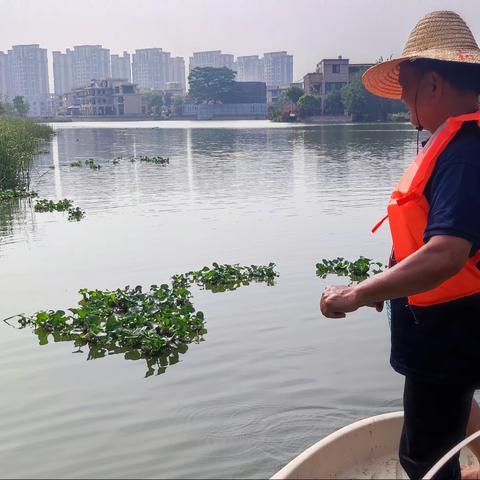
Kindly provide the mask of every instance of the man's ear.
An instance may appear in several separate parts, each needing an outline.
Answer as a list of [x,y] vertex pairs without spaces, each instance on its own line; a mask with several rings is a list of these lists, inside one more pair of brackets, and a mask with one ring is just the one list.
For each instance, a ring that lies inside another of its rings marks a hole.
[[443,89],[443,84],[444,80],[443,79],[437,72],[430,72],[428,75],[428,79],[429,85],[428,83],[430,93],[435,97],[438,98],[441,96]]

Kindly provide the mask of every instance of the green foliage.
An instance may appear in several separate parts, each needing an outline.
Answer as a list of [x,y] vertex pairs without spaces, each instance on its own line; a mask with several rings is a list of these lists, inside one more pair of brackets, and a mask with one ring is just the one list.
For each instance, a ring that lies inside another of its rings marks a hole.
[[334,90],[326,97],[325,102],[324,109],[324,113],[330,115],[343,115],[345,108],[343,104],[341,95],[339,91]]
[[319,98],[309,94],[303,94],[297,102],[297,106],[301,117],[305,117],[315,115],[321,113],[321,101]]
[[191,294],[183,285],[165,284],[160,286],[152,285],[148,292],[143,292],[141,287],[118,289],[114,291],[89,290],[85,289],[80,290],[81,299],[77,307],[70,308],[71,315],[62,310],[56,311],[41,311],[30,317],[21,316],[20,322],[21,326],[31,325],[51,333],[63,334],[68,339],[74,339],[77,345],[93,344],[102,345],[110,349],[125,347],[137,350],[144,355],[153,355],[161,353],[164,348],[182,342],[186,343],[198,340],[204,331],[204,320],[202,312],[196,312],[190,300]]
[[354,116],[357,120],[361,120],[378,121],[376,120],[386,121],[390,113],[402,112],[406,111],[405,107],[400,100],[394,100],[377,97],[366,90],[362,83],[361,76],[355,78],[341,90],[341,99],[348,113]]
[[30,120],[16,118],[0,117],[0,191],[12,190],[13,191],[24,191],[28,190],[30,178],[30,173],[33,157],[45,149],[44,145],[50,138],[54,131],[48,125],[36,123]]
[[226,67],[217,68],[213,67],[196,67],[190,73],[188,79],[190,88],[189,91],[189,97],[197,103],[207,102],[218,102],[227,103],[233,94],[234,84],[235,72]]
[[176,114],[181,114],[183,109],[183,106],[185,102],[184,96],[177,95],[173,97],[173,113]]
[[61,212],[68,211],[68,221],[79,221],[85,216],[85,212],[78,207],[73,207],[73,201],[66,199],[60,200],[56,202],[51,200],[45,199],[41,199],[36,202],[34,208],[35,212]]
[[52,212],[57,211],[61,212],[66,211],[73,206],[73,201],[66,199],[60,200],[56,202],[51,200],[41,199],[36,202],[34,209],[37,212]]
[[99,170],[101,167],[102,166],[98,164],[94,158],[90,158],[86,160],[85,161],[85,165],[86,165],[91,169],[95,170]]
[[285,90],[284,95],[288,100],[295,104],[297,104],[298,100],[305,94],[304,90],[300,88],[295,86],[292,86]]
[[23,96],[16,96],[13,100],[13,105],[15,110],[20,116],[24,116],[28,113],[29,109],[29,104],[28,104]]
[[268,108],[268,112],[267,117],[268,119],[274,122],[278,122],[282,121],[282,108],[275,106],[269,106]]
[[242,267],[235,265],[219,265],[214,263],[212,268],[205,267],[201,270],[173,276],[171,284],[153,285],[145,293],[141,286],[112,290],[80,290],[81,298],[77,306],[68,309],[69,313],[63,310],[50,310],[38,312],[30,316],[19,315],[19,323],[22,328],[33,327],[42,345],[47,344],[49,335],[56,341],[74,341],[78,348],[88,345],[90,349],[89,358],[99,358],[107,354],[124,353],[126,359],[136,360],[145,357],[148,367],[147,376],[151,375],[156,365],[159,373],[163,373],[167,365],[178,361],[178,353],[185,353],[188,343],[201,341],[206,332],[204,314],[196,310],[192,304],[190,287],[194,283],[213,291],[222,291],[235,289],[252,281],[265,282],[271,286],[277,273],[273,270],[275,265]]
[[68,209],[68,220],[71,221],[80,221],[85,215],[85,211],[82,210],[78,207],[73,207]]
[[153,92],[151,93],[147,93],[146,95],[146,99],[149,112],[155,114],[160,114],[163,106],[165,102],[164,103],[164,98],[162,94]]
[[4,201],[8,201],[16,199],[25,198],[33,198],[38,197],[38,193],[32,190],[6,190],[4,191],[0,191],[0,202]]
[[10,115],[15,114],[15,110],[13,104],[5,101],[0,101],[0,115]]
[[387,267],[380,262],[376,262],[366,257],[360,256],[359,259],[352,262],[344,259],[342,256],[331,260],[327,259],[322,259],[322,261],[316,264],[316,275],[324,278],[330,274],[335,274],[341,276],[348,277],[353,281],[358,281],[366,279],[370,274],[377,274],[383,271]]
[[173,277],[175,281],[187,285],[196,284],[204,288],[213,292],[222,292],[228,290],[235,290],[241,286],[245,286],[249,284],[253,281],[260,282],[265,282],[269,285],[273,285],[275,277],[279,275],[275,271],[275,263],[270,263],[266,266],[257,266],[253,265],[249,266],[229,265],[220,265],[217,263],[213,263],[211,268],[206,266],[198,271],[194,271],[179,275]]
[[156,156],[152,157],[144,156],[140,156],[139,159],[141,162],[158,164],[164,166],[168,164],[169,164],[169,159],[168,157]]
[[82,163],[79,159],[78,161],[72,162],[70,164],[71,167],[75,167],[80,168],[82,167]]

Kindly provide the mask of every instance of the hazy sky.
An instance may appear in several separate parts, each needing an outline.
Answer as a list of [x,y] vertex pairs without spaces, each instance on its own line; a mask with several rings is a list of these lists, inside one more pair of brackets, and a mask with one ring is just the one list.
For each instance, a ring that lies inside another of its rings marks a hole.
[[193,51],[218,49],[236,56],[258,54],[268,51],[286,50],[294,56],[294,80],[300,79],[305,73],[315,70],[316,63],[321,59],[341,55],[355,63],[372,62],[381,56],[398,55],[402,50],[408,34],[415,24],[425,13],[435,10],[453,10],[461,14],[480,42],[480,0],[0,0],[0,51],[5,51],[14,44],[38,43],[49,50],[49,61],[51,69],[51,50],[62,50],[79,44],[101,44],[113,53],[132,52],[137,48],[160,47],[176,56],[184,56],[188,67],[188,58]]

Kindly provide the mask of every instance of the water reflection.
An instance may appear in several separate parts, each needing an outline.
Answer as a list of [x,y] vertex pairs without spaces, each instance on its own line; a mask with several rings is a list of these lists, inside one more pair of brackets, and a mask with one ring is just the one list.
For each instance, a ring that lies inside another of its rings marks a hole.
[[[293,128],[257,128],[250,122],[237,129],[236,122],[222,122],[222,129],[206,121],[201,132],[198,123],[158,123],[158,129],[140,122],[125,129],[122,122],[103,128],[95,124],[69,125],[57,131],[59,172],[47,168],[58,161],[54,145],[45,160],[37,159],[36,189],[43,198],[68,197],[88,214],[80,223],[67,222],[62,215],[4,211],[1,243],[0,317],[75,304],[78,290],[86,285],[103,290],[122,285],[155,284],[177,272],[190,270],[215,261],[257,263],[275,260],[282,275],[275,289],[259,284],[220,295],[195,292],[195,307],[207,313],[208,342],[171,354],[151,364],[133,351],[112,352],[83,346],[81,355],[71,355],[73,343],[49,339],[49,348],[33,346],[31,331],[16,332],[0,323],[0,360],[3,375],[0,426],[0,460],[4,477],[49,477],[116,478],[226,478],[266,478],[292,457],[324,435],[356,419],[396,409],[401,405],[399,380],[388,367],[388,327],[385,317],[363,310],[340,322],[329,322],[319,317],[318,294],[327,281],[315,276],[315,262],[339,255],[383,259],[388,253],[389,233],[381,230],[373,240],[368,227],[381,217],[392,187],[415,152],[415,131],[400,125],[297,126]],[[148,155],[170,156],[169,167],[129,162],[131,156]],[[71,162],[93,157],[103,166],[100,171],[69,167]],[[164,372],[153,381],[142,381],[142,376]],[[112,158],[123,156],[118,165],[112,165]]]
[[[181,355],[185,354],[188,350],[188,344],[181,344],[167,348],[161,355],[153,356],[145,356],[139,349],[125,348],[120,348],[115,344],[93,345],[85,344],[79,345],[75,344],[75,349],[71,353],[82,354],[87,353],[87,361],[96,360],[104,358],[111,355],[123,355],[124,360],[134,361],[145,360],[146,367],[145,378],[155,375],[160,375],[166,372],[167,367],[178,363]],[[32,331],[37,337],[39,346],[44,346],[49,344],[49,340],[55,343],[64,342],[75,342],[75,337],[71,335],[67,335],[56,332],[49,332],[42,328],[36,328]],[[198,341],[193,343],[199,343],[204,341],[203,335]]]

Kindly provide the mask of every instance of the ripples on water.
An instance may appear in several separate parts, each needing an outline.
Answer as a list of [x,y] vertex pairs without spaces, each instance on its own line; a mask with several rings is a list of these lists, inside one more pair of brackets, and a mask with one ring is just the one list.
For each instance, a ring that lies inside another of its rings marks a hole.
[[[36,161],[33,188],[46,198],[70,198],[88,214],[81,223],[70,223],[60,214],[34,214],[26,203],[0,208],[0,317],[76,304],[79,288],[112,288],[165,282],[172,274],[195,269],[213,261],[248,264],[275,261],[281,274],[276,286],[252,285],[236,291],[219,294],[194,290],[194,305],[205,313],[208,331],[204,342],[194,345],[161,375],[145,379],[145,361],[127,361],[120,354],[90,361],[69,343],[53,343],[40,347],[31,331],[19,331],[1,324],[0,464],[2,477],[125,477],[266,478],[301,451],[331,431],[362,417],[399,409],[402,381],[388,366],[388,329],[384,316],[363,309],[344,320],[325,320],[318,312],[319,294],[327,282],[338,282],[337,278],[322,280],[315,277],[316,260],[341,255],[350,258],[366,255],[383,261],[388,253],[388,233],[385,228],[372,238],[369,228],[383,215],[388,194],[415,151],[415,132],[405,125],[279,126],[257,122],[148,123],[59,125],[49,153]],[[129,157],[143,155],[170,156],[169,167],[129,162]],[[103,166],[100,171],[68,167],[72,161],[94,157]],[[117,156],[124,157],[118,166],[110,162]]]

